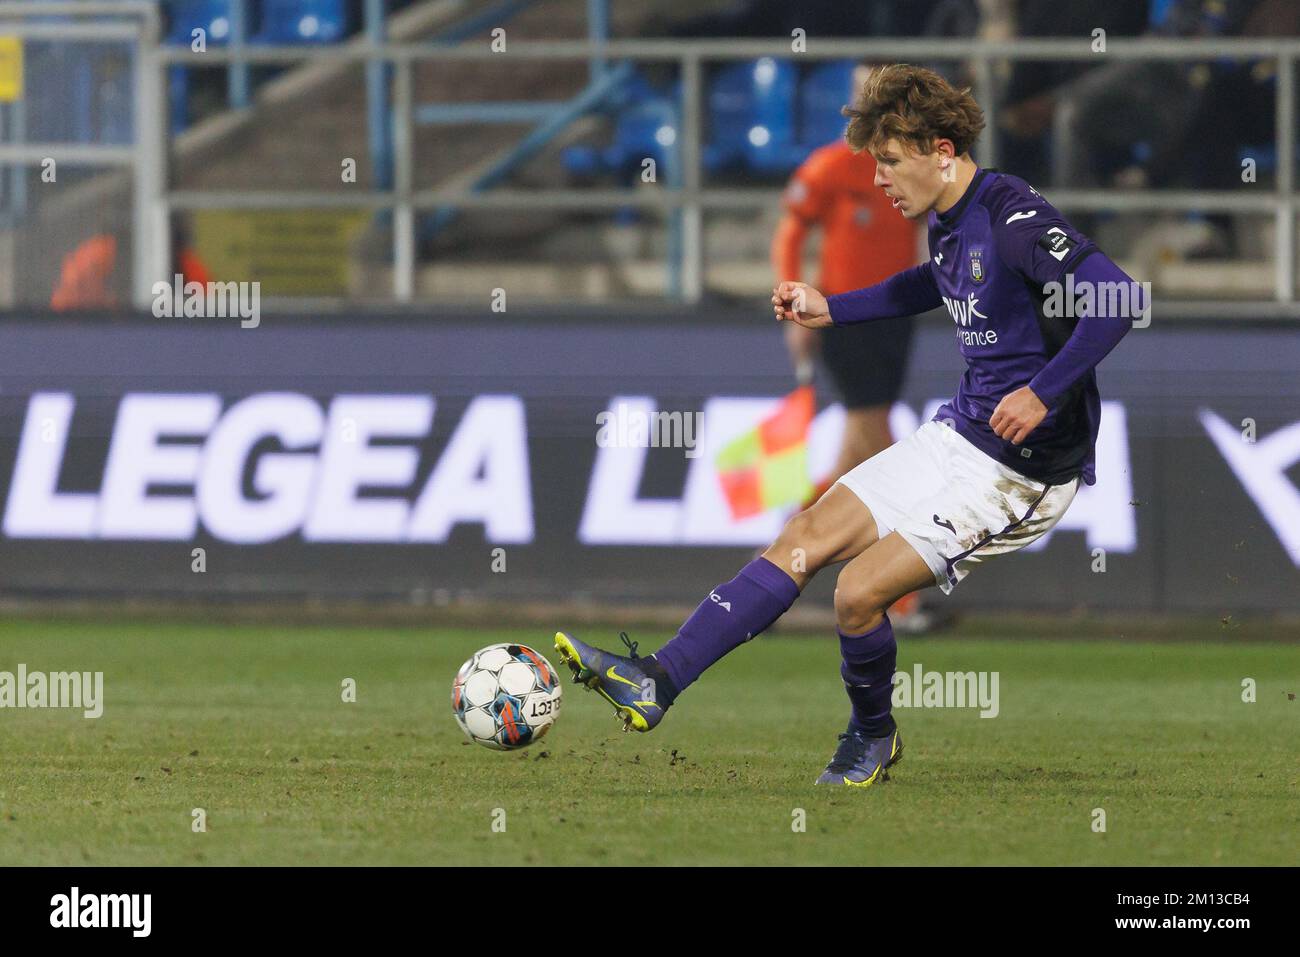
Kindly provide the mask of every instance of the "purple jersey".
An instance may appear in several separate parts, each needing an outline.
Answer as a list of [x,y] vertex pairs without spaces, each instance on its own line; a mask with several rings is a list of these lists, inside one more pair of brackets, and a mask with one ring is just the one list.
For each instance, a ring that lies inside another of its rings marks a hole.
[[[1081,475],[1085,483],[1094,484],[1094,448],[1100,421],[1100,400],[1093,368],[1131,326],[1099,313],[1081,320],[1046,315],[1052,282],[1070,288],[1065,277],[1098,250],[1030,186],[1017,177],[979,169],[960,201],[943,214],[929,213],[929,262],[866,289],[827,298],[835,325],[924,311],[943,303],[956,326],[957,344],[968,365],[955,396],[936,415],[994,459],[1032,479],[1058,485]],[[1021,446],[997,437],[988,422],[1004,396],[1029,385],[1050,410]],[[1099,279],[1128,279],[1100,253],[1079,274]]]
[[1057,281],[1097,248],[1021,178],[980,169],[960,201],[945,213],[929,213],[930,267],[942,301],[955,324],[958,344],[968,366],[953,400],[938,411],[937,418],[951,420],[960,433],[988,455],[1028,477],[1048,483],[1064,483],[1081,474],[1087,484],[1094,484],[1094,447],[1100,419],[1100,399],[1093,370],[1089,370],[1055,402],[1050,402],[1048,415],[1020,447],[998,437],[988,423],[1003,396],[1029,384],[1063,346],[1075,328],[1072,320],[1044,316],[1045,286]]

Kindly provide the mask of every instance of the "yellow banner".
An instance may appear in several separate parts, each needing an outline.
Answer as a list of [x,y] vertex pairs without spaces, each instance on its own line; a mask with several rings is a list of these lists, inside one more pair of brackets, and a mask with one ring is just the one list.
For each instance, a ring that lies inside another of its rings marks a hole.
[[321,210],[265,211],[237,211],[203,210],[192,214],[192,247],[214,280],[260,281],[262,295],[301,296],[344,296],[350,293],[349,277],[353,240],[371,219],[369,212]]
[[11,102],[19,100],[23,97],[23,48],[21,39],[14,37],[0,37],[0,102]]

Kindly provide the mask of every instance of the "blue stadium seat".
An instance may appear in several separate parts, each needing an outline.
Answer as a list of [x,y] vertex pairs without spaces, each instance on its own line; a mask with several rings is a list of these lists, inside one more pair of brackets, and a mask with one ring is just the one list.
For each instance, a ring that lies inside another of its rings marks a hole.
[[742,147],[753,121],[752,82],[753,64],[741,63],[721,68],[710,82],[707,97],[707,107],[710,127],[708,144],[703,148],[703,158],[706,169],[713,172],[737,165],[742,154]]
[[1175,4],[1176,0],[1150,0],[1148,23],[1151,28],[1156,28],[1162,26],[1164,22],[1171,12]]
[[704,149],[704,164],[709,171],[718,171],[742,164],[755,171],[766,173],[788,173],[807,152],[795,140],[795,107],[797,88],[797,70],[789,61],[764,58],[758,60],[724,67],[713,77],[708,89],[709,143]]
[[262,0],[261,27],[250,42],[262,44],[325,44],[337,42],[349,33],[347,3],[343,0]]
[[[1278,164],[1278,154],[1276,142],[1243,145],[1238,148],[1237,164],[1239,169],[1243,168],[1245,161],[1249,159],[1255,161],[1257,173],[1270,173],[1276,171]],[[1300,155],[1300,144],[1297,144],[1298,150],[1297,155]]]
[[668,181],[674,157],[677,134],[676,110],[666,98],[643,103],[618,113],[611,143],[608,147],[574,146],[562,150],[562,161],[567,171],[578,176],[593,176],[605,173],[639,174],[642,161],[647,158],[655,159],[659,181]]
[[642,161],[647,158],[655,159],[658,181],[669,183],[672,179],[679,123],[678,108],[679,94],[674,91],[664,92],[653,88],[639,73],[633,75],[614,96],[614,128],[610,144],[605,148],[583,145],[565,148],[560,155],[566,171],[574,175],[591,177],[603,174],[640,175]]
[[[230,35],[230,0],[173,0],[168,5],[171,22],[164,42],[180,46],[191,46],[196,28],[204,30],[206,47],[217,47],[227,45]],[[182,132],[188,125],[189,70],[183,66],[172,66],[168,72],[168,101],[170,105],[170,121],[173,133]]]
[[610,168],[638,172],[644,158],[654,158],[660,176],[667,180],[675,151],[678,124],[675,108],[665,99],[647,101],[621,114],[617,121],[614,142],[605,153],[604,162]]
[[206,36],[206,44],[210,46],[220,46],[229,42],[230,24],[230,0],[174,0],[168,5],[171,19],[170,27],[166,39],[169,43],[188,46],[192,42],[193,30],[204,29]]
[[754,121],[746,137],[745,155],[748,166],[755,171],[765,173],[789,173],[802,159],[806,152],[797,142],[795,122],[798,85],[798,69],[791,61],[765,58],[754,63],[753,76],[755,104]]
[[852,60],[842,60],[818,65],[807,72],[802,83],[799,96],[801,113],[800,142],[809,151],[835,141],[842,137],[847,121],[840,111],[850,98],[853,72],[857,64]]

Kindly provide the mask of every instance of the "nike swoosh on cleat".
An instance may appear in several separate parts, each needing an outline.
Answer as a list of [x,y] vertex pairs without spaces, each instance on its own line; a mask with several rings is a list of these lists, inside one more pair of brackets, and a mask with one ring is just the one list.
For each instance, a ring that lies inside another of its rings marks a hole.
[[628,685],[640,691],[642,686],[617,674],[615,670],[615,666],[610,666],[606,673],[608,677]]

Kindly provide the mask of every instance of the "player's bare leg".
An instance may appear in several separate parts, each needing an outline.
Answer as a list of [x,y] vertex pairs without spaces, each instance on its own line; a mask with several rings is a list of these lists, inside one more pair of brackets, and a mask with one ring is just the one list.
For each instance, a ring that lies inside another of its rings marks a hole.
[[850,471],[859,464],[883,450],[894,442],[889,423],[889,407],[885,405],[847,409],[841,446],[831,479],[833,481]]
[[875,544],[878,538],[875,520],[867,506],[852,492],[842,485],[832,487],[808,508],[793,515],[787,522],[777,539],[760,556],[775,565],[791,577],[801,591],[821,568],[859,555]]
[[934,585],[934,574],[914,548],[898,532],[892,532],[858,555],[840,571],[835,592],[835,606],[837,626],[841,631],[851,634],[859,634],[878,627],[884,619],[886,610],[901,596]]
[[902,758],[902,742],[890,711],[897,647],[887,609],[903,595],[934,584],[934,574],[921,556],[895,531],[869,547],[840,570],[835,595],[836,619],[842,654],[841,674],[852,706],[849,724],[829,765],[817,781],[822,784],[841,784],[866,787],[886,777],[887,768]]

